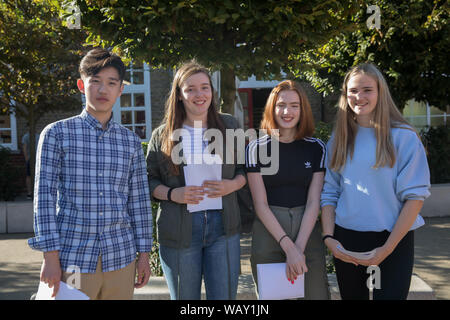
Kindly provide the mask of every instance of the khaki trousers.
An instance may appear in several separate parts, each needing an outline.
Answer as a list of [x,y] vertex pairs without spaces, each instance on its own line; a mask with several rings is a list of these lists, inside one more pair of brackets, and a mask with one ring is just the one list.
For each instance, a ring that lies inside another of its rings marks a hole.
[[[80,286],[79,290],[86,294],[92,300],[132,300],[133,298],[135,279],[136,265],[135,267],[136,262],[134,261],[127,266],[119,270],[108,272],[102,272],[102,267],[101,256],[100,256],[97,263],[96,273],[79,273],[80,277],[79,282]],[[71,282],[78,283],[73,278],[78,276],[72,273],[63,272],[62,281],[67,282],[68,278],[70,281],[69,285],[75,286]]]
[[[305,275],[305,300],[327,300],[330,298],[329,294],[326,267],[325,252],[325,247],[321,238],[320,227],[317,222],[311,234],[304,252],[308,269]],[[253,225],[252,247],[250,260],[251,262],[253,277],[257,287],[257,264],[286,262],[286,257],[281,247],[257,217]],[[283,229],[294,243],[299,232],[305,207],[303,206],[292,208],[270,206],[270,208]]]

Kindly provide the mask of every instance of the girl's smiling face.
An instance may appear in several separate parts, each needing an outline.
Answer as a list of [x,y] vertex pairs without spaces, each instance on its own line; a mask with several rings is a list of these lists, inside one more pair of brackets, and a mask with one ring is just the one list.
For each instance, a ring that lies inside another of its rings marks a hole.
[[208,76],[202,72],[194,74],[188,78],[181,84],[180,89],[180,100],[183,102],[188,119],[193,120],[206,120],[208,109],[211,104],[212,98],[212,90]]
[[356,74],[350,78],[347,84],[347,102],[353,112],[355,113],[357,122],[362,126],[370,126],[370,120],[372,120],[373,114],[377,104],[378,98],[378,88],[376,80],[369,76],[364,74]]
[[292,90],[282,90],[278,95],[275,107],[275,120],[280,129],[295,129],[300,119],[300,100],[299,96],[296,91]]

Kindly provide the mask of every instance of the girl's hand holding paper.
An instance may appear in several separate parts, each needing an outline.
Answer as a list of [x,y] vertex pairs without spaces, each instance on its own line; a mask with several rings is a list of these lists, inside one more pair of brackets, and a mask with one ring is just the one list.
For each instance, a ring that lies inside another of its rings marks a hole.
[[186,187],[181,187],[174,189],[173,189],[171,198],[174,202],[186,204],[198,204],[201,200],[202,202],[204,194],[204,189],[203,187],[195,186],[184,186]]
[[209,198],[213,198],[222,197],[233,192],[234,190],[233,185],[233,181],[228,179],[224,179],[222,180],[216,181],[212,180],[208,180],[204,181],[202,187],[204,188],[205,192],[205,193]]

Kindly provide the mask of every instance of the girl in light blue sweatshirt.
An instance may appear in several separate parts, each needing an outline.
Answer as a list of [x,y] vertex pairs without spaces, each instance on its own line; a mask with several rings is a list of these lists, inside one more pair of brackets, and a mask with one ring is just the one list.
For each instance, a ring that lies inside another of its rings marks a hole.
[[[414,256],[414,230],[424,224],[424,220],[419,214],[424,201],[429,195],[429,170],[424,148],[416,132],[406,121],[396,107],[390,94],[386,81],[380,71],[373,64],[362,64],[351,69],[345,77],[334,131],[327,148],[327,170],[321,198],[323,237],[325,243],[334,256],[337,278],[342,299],[369,299],[369,285],[374,285],[374,299],[406,299],[410,285]],[[344,253],[343,249],[355,252],[376,251],[371,258],[363,259]],[[369,282],[368,277],[373,271],[375,283]]]

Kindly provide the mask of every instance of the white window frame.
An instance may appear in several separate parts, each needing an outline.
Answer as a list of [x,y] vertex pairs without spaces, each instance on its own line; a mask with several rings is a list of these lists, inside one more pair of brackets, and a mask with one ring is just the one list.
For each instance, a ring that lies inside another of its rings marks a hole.
[[239,88],[272,88],[276,86],[280,81],[276,80],[272,81],[266,81],[256,80],[256,76],[253,75],[246,80],[244,81],[240,81],[239,86]]
[[[244,80],[240,81],[239,86],[239,88],[250,88],[254,89],[265,88],[272,88],[279,84],[282,80],[257,80],[255,75],[253,75]],[[286,75],[287,74],[282,71],[281,70],[281,75],[282,79],[285,79]]]
[[8,148],[13,151],[18,151],[18,147],[17,132],[16,118],[14,112],[13,112],[9,115],[10,117],[10,121],[11,125],[10,129],[0,128],[0,131],[7,131],[11,130],[11,143],[0,143],[2,147]]
[[[145,100],[145,106],[141,107],[135,107],[127,108],[127,110],[132,111],[146,110],[146,119],[145,123],[146,131],[146,137],[140,140],[147,142],[150,138],[152,132],[151,111],[151,98],[150,75],[150,69],[149,64],[143,63],[142,69],[143,68],[144,82],[143,84],[133,84],[125,85],[123,90],[122,95],[127,94],[143,93]],[[125,111],[120,105],[120,97],[119,97],[113,107],[113,120],[118,123],[122,124],[121,121],[121,111]],[[131,68],[127,68],[128,71]],[[136,69],[140,71],[141,69]]]

